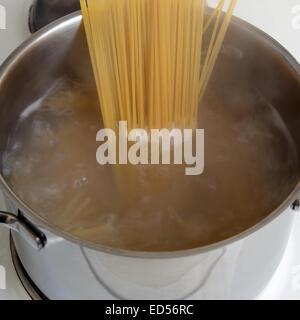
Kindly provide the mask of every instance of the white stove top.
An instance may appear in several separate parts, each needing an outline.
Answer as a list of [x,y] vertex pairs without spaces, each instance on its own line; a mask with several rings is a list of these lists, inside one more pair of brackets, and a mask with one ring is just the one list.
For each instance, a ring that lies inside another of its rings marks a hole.
[[[236,11],[236,15],[246,20],[264,30],[280,42],[300,61],[300,44],[298,40],[300,35],[300,0],[253,0],[250,4],[249,0],[239,0]],[[300,250],[298,250],[300,243],[300,213],[295,215],[295,221],[287,249],[281,263],[269,284],[257,299],[291,299],[300,300]],[[27,23],[29,7],[33,0],[0,0],[0,64],[7,57],[10,52],[29,36]],[[30,299],[22,285],[16,273],[12,262],[9,245],[9,233],[6,229],[0,228],[0,300],[8,299],[12,300],[17,299]],[[2,196],[0,192],[0,210],[5,210]],[[3,25],[3,12],[5,12],[6,18],[6,29],[1,29]],[[208,0],[209,5],[213,5],[219,0]],[[4,282],[4,269],[6,274]]]

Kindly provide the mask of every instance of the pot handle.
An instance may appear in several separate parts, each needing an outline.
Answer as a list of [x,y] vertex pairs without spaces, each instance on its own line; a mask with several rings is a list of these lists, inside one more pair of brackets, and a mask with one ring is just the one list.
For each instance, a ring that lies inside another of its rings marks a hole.
[[39,230],[24,219],[8,212],[0,211],[0,225],[2,225],[8,228],[17,232],[33,247],[38,250],[41,250],[46,244],[46,236]]

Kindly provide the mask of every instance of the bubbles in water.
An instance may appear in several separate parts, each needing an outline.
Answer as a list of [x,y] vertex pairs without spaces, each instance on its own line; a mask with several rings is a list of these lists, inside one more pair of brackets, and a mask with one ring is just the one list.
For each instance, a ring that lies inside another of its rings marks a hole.
[[[100,129],[99,108],[96,93],[78,85],[59,82],[47,97],[40,100],[24,112],[10,139],[9,147],[3,154],[4,175],[18,195],[31,207],[50,222],[62,229],[84,239],[112,247],[136,250],[156,251],[175,250],[197,247],[227,238],[252,226],[276,208],[289,193],[296,180],[295,174],[298,163],[296,148],[288,129],[275,108],[258,92],[242,92],[233,96],[208,96],[201,109],[199,127],[205,129],[205,170],[202,176],[184,176],[185,165],[155,166],[98,166],[96,159],[96,133]],[[228,53],[237,55],[236,51]]]

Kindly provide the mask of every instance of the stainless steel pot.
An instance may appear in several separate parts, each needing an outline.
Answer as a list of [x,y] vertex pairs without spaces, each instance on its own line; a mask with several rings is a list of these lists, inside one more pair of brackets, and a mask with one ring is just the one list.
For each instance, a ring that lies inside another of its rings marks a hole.
[[[11,228],[14,242],[21,261],[28,274],[42,292],[50,299],[177,299],[191,298],[204,299],[254,298],[267,284],[280,262],[288,240],[293,220],[293,209],[299,208],[300,184],[291,188],[289,197],[273,212],[265,219],[252,228],[228,240],[205,247],[181,252],[159,253],[146,253],[118,250],[100,246],[76,238],[56,228],[46,221],[19,199],[1,175],[0,184],[5,196],[7,210],[12,213],[0,212],[0,223]],[[52,24],[35,34],[10,56],[0,69],[0,154],[5,148],[9,134],[23,109],[46,92],[56,78],[63,76],[67,76],[93,84],[93,77],[80,13],[75,13]],[[240,77],[241,82],[253,82],[262,90],[265,97],[273,100],[273,104],[289,128],[297,146],[300,156],[300,134],[299,130],[300,116],[300,66],[287,51],[271,38],[254,27],[238,19],[234,19],[229,30],[219,61],[220,65],[226,65],[232,77]],[[241,67],[234,67],[241,54],[244,60]],[[300,179],[300,167],[298,172],[294,172]]]

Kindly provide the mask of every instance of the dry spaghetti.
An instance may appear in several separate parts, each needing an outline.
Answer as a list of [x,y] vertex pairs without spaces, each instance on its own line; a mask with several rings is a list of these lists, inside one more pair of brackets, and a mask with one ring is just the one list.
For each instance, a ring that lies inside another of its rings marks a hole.
[[[82,13],[95,77],[99,96],[104,123],[107,128],[115,129],[121,120],[127,120],[129,130],[135,128],[194,128],[196,123],[199,101],[204,93],[220,50],[237,0],[231,0],[228,9],[222,18],[226,0],[221,0],[209,18],[205,19],[205,0],[81,0]],[[206,54],[203,54],[203,38],[210,29],[210,39]]]

